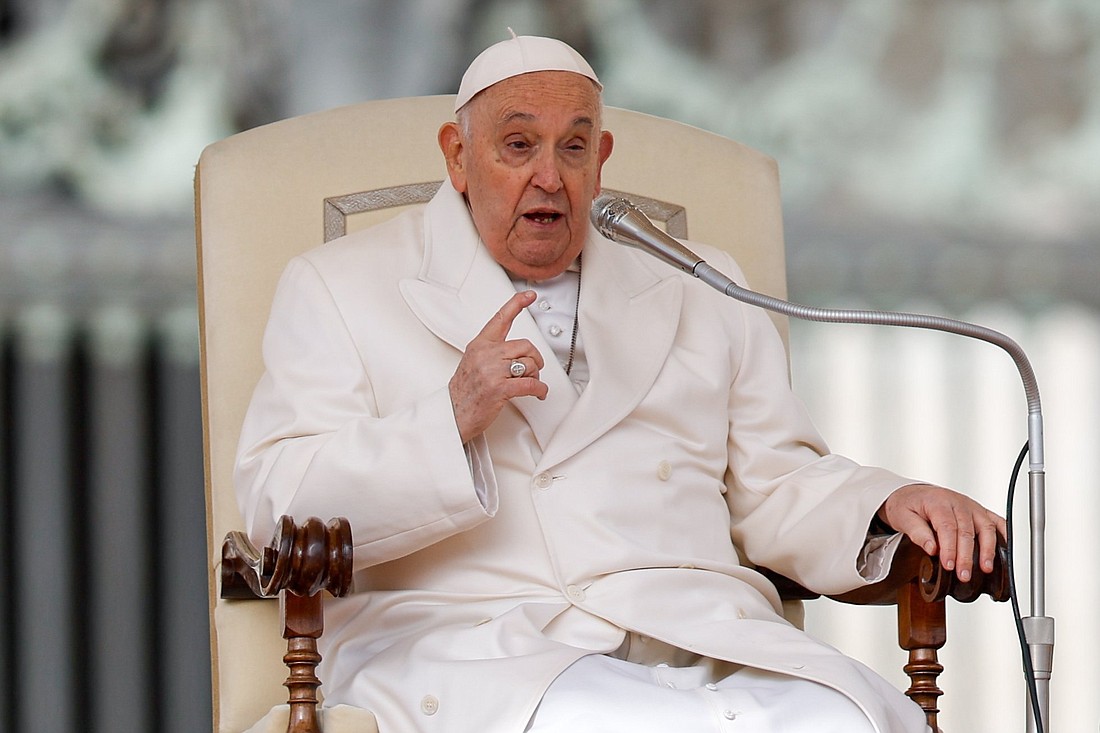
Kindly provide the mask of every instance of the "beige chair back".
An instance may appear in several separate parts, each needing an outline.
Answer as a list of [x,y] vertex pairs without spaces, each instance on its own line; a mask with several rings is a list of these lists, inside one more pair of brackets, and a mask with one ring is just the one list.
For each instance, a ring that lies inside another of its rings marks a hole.
[[[277,603],[218,600],[217,584],[221,542],[228,531],[243,528],[231,480],[238,433],[253,388],[262,371],[260,340],[277,280],[289,258],[322,242],[427,200],[446,173],[436,141],[438,126],[453,117],[451,95],[368,102],[282,121],[241,133],[209,146],[201,156],[195,178],[202,369],[205,472],[207,499],[215,732],[235,733],[246,729],[275,705],[285,702],[283,651]],[[785,295],[785,274],[777,168],[772,159],[732,141],[673,121],[608,107],[603,125],[615,135],[615,150],[603,173],[604,188],[630,194],[674,234],[729,248],[744,269],[750,285],[774,295]]]

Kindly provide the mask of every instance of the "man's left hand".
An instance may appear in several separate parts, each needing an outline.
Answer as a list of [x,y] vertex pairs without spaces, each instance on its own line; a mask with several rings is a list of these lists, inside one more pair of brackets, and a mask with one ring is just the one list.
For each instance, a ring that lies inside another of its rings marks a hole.
[[960,580],[967,582],[972,574],[975,542],[978,543],[980,568],[987,573],[992,572],[998,534],[1006,536],[1006,524],[1004,519],[967,496],[945,488],[928,484],[909,484],[898,489],[888,497],[878,512],[878,516],[896,531],[903,533],[932,556],[938,554],[942,566],[949,571],[955,571]]

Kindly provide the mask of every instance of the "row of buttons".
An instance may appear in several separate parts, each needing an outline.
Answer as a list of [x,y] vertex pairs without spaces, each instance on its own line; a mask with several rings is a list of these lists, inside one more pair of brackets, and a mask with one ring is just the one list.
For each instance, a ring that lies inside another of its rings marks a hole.
[[[722,716],[726,719],[731,721],[736,719],[740,711],[736,711],[727,708],[722,711]],[[707,691],[717,692],[719,689],[718,685],[713,682],[707,682],[704,686]],[[670,681],[666,682],[666,686],[671,689],[678,689],[674,683]],[[656,665],[660,667],[668,665],[662,663],[663,664]]]

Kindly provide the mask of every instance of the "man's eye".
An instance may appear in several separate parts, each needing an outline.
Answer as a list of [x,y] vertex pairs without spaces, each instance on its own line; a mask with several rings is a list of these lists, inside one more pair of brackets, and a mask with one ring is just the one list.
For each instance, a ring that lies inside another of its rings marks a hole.
[[520,151],[528,149],[531,146],[525,141],[511,141],[506,144],[510,149]]

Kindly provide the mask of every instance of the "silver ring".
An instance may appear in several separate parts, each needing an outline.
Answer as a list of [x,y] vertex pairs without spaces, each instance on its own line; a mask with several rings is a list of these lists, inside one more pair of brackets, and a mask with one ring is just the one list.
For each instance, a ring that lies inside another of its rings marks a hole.
[[520,360],[513,360],[509,368],[512,377],[523,377],[527,370],[526,366]]

